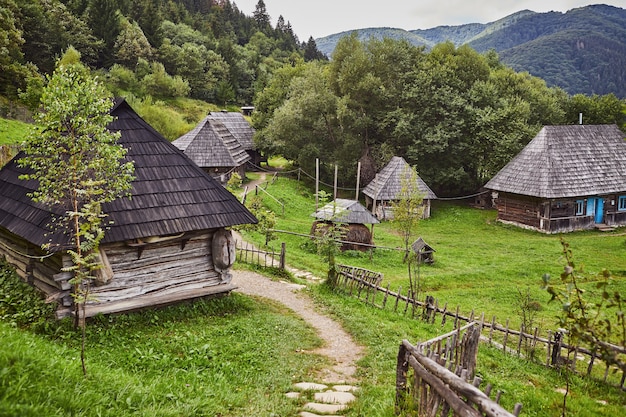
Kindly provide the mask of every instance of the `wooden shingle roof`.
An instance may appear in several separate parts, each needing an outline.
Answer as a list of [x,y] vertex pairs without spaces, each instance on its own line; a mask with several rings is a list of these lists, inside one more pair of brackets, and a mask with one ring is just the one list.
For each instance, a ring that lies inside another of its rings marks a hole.
[[330,221],[340,223],[373,224],[378,224],[379,220],[363,207],[358,201],[345,199],[337,199],[329,203],[311,215],[312,216],[319,220]]
[[253,138],[255,130],[240,112],[230,112],[222,111],[220,112],[211,112],[208,117],[212,120],[216,120],[222,122],[233,136],[238,140],[242,147],[246,150],[250,150],[254,149]]
[[[401,157],[394,156],[389,162],[362,191],[366,196],[378,201],[394,201],[400,199],[402,188],[402,183],[407,173],[414,172],[413,168]],[[423,195],[425,200],[431,200],[437,198],[435,194],[418,175],[415,184],[419,193]]]
[[626,147],[625,134],[615,125],[571,125],[567,126],[545,126],[529,144],[485,185],[487,189],[543,198],[566,198],[606,194],[626,191]]
[[[103,243],[123,241],[146,237],[179,234],[183,232],[210,229],[257,222],[256,218],[229,192],[138,116],[124,100],[117,102],[110,113],[117,118],[109,125],[110,130],[122,132],[119,143],[128,150],[126,158],[135,162],[135,179],[132,183],[131,198],[121,198],[103,205],[103,211],[108,214],[105,222],[112,222],[107,229]],[[48,242],[63,245],[68,239],[59,232],[49,235],[49,225],[53,214],[48,208],[33,202],[27,194],[37,188],[37,181],[25,181],[18,178],[26,170],[17,166],[17,161],[23,154],[19,154],[0,170],[0,226],[36,245],[41,245]]]
[[229,168],[238,167],[250,160],[250,157],[237,139],[227,128],[221,121],[214,120],[207,116],[195,127],[191,131],[172,142],[177,147],[180,149],[201,168]]

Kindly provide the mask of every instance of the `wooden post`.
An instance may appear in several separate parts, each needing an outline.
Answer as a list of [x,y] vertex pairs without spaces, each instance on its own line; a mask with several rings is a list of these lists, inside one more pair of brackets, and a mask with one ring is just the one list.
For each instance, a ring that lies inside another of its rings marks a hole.
[[503,345],[503,352],[507,353],[506,352],[506,349],[507,341],[509,333],[509,319],[507,319],[506,323],[506,327],[504,336]]
[[389,293],[389,289],[390,283],[388,283],[386,289],[383,301],[382,308],[383,309],[385,309],[387,300]]
[[336,200],[337,198],[337,182],[338,170],[338,166],[339,165],[335,164],[334,175],[334,184],[333,195],[333,199]]
[[401,294],[401,285],[398,289],[396,297],[396,299],[394,307],[394,312],[398,311],[397,310],[397,309]]
[[356,190],[355,201],[358,201],[359,199],[359,195],[360,179],[361,163],[360,160],[357,164],[357,169],[356,186]]
[[315,191],[315,211],[317,211],[319,206],[319,158],[316,158],[316,172]]
[[285,262],[286,250],[286,246],[285,242],[282,242],[281,244],[280,263],[280,269],[284,270],[285,268]]

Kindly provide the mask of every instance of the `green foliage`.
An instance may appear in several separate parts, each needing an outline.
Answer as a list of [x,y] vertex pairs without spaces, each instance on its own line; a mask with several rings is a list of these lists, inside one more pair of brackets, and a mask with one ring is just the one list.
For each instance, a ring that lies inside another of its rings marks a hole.
[[242,225],[243,230],[247,230],[249,231],[253,230],[265,236],[265,245],[276,238],[274,230],[276,223],[276,216],[274,212],[264,207],[262,197],[258,196],[252,196],[246,201],[246,206],[250,211],[259,221],[255,224],[250,224]]
[[55,242],[61,245],[70,244],[73,266],[64,269],[74,274],[71,280],[77,324],[81,324],[82,332],[81,362],[85,376],[85,319],[84,308],[90,296],[90,288],[93,271],[99,266],[98,247],[104,235],[102,220],[105,216],[101,210],[101,204],[112,201],[130,190],[134,172],[133,162],[125,162],[126,149],[116,143],[121,133],[110,132],[106,126],[114,119],[109,113],[113,102],[102,84],[98,83],[80,63],[78,51],[68,49],[44,90],[41,104],[42,112],[36,116],[38,130],[30,136],[25,148],[25,156],[17,162],[22,166],[30,168],[31,172],[20,178],[38,181],[38,187],[32,194],[32,199],[49,207],[54,211],[62,210],[63,214],[55,226],[71,238],[69,242]]
[[37,331],[42,331],[47,329],[50,321],[54,319],[54,313],[56,309],[56,303],[45,303],[41,291],[28,284],[19,278],[12,268],[9,267],[4,261],[0,261],[0,321],[4,322],[16,327],[22,328],[26,328]]
[[560,282],[556,283],[551,282],[549,273],[543,276],[544,288],[551,296],[550,301],[557,301],[561,307],[559,318],[560,326],[565,329],[572,345],[576,346],[582,343],[593,351],[597,351],[601,359],[608,364],[618,366],[622,371],[626,371],[626,363],[607,342],[614,342],[622,348],[626,348],[626,321],[624,315],[626,305],[620,291],[611,286],[611,273],[605,269],[595,279],[595,294],[584,289],[582,283],[588,280],[581,268],[577,268],[573,256],[573,251],[565,239],[561,237],[561,242],[565,264],[564,270],[560,276]]

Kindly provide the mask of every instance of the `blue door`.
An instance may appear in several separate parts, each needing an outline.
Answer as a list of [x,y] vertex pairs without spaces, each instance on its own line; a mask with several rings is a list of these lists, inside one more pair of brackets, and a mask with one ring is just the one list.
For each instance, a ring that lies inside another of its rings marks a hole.
[[589,216],[594,217],[595,220],[596,200],[596,198],[588,198],[587,200],[586,215]]
[[604,200],[603,198],[598,198],[596,199],[595,200],[595,223],[603,223],[604,221],[604,214],[603,210]]

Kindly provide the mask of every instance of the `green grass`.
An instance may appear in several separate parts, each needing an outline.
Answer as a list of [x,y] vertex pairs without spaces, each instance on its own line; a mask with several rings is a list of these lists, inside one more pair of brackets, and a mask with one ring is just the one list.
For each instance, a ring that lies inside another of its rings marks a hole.
[[[384,311],[368,306],[357,300],[329,291],[326,287],[318,286],[310,292],[317,302],[343,323],[344,327],[366,348],[365,356],[359,363],[358,376],[361,380],[361,393],[346,416],[394,416],[395,373],[398,348],[402,339],[407,339],[413,344],[433,338],[444,332],[438,324],[426,324],[419,320],[407,319],[390,311]],[[497,390],[503,390],[501,404],[508,410],[513,410],[515,403],[520,402],[523,406],[521,416],[559,416],[564,396],[556,390],[566,388],[566,379],[557,371],[505,354],[494,348],[481,344],[479,350],[477,375],[483,378],[482,390],[489,382],[494,387],[493,396]],[[577,416],[609,416],[622,415],[626,406],[626,399],[620,390],[594,380],[572,376],[567,405],[568,415]]]
[[[450,203],[434,202],[431,218],[420,221],[415,237],[420,236],[436,250],[434,264],[421,267],[422,299],[428,294],[438,299],[440,307],[447,303],[450,310],[460,306],[461,313],[467,316],[473,310],[477,316],[484,312],[488,321],[495,315],[498,322],[503,323],[509,318],[513,327],[519,328],[521,321],[518,309],[520,294],[528,293],[542,305],[535,324],[544,330],[557,328],[555,316],[560,312],[557,303],[548,303],[549,295],[541,289],[543,274],[548,273],[557,279],[563,270],[564,262],[560,241],[561,235],[547,235],[496,222],[496,211],[475,209]],[[594,293],[593,277],[607,267],[614,276],[613,289],[626,294],[626,237],[622,228],[614,232],[585,231],[562,235],[570,244],[578,266],[583,266],[591,280],[584,286],[590,293]],[[276,229],[309,235],[313,219],[310,215],[315,211],[315,199],[310,185],[280,176],[275,182],[268,185],[266,191],[285,204],[285,216],[281,215],[282,207],[269,197],[264,196],[264,204],[278,215]],[[402,261],[404,252],[388,249],[376,249],[372,254],[352,251],[339,255],[336,262],[384,273],[383,286],[390,285],[390,289],[396,291],[401,286],[405,295],[408,284],[407,266]],[[313,272],[320,277],[325,276],[327,270],[310,239],[285,233],[277,233],[277,239],[269,243],[275,250],[279,250],[281,241],[286,243],[287,263],[292,266]],[[402,242],[392,223],[384,222],[374,226],[374,240],[377,245],[390,248],[402,248]],[[265,243],[265,237],[251,232],[248,237],[261,245]]]
[[0,416],[121,416],[261,416],[294,415],[301,404],[284,396],[294,382],[311,379],[310,373],[324,364],[323,358],[299,352],[318,346],[320,342],[313,331],[301,320],[278,304],[262,302],[236,294],[227,297],[135,314],[101,317],[87,325],[87,366],[89,375],[84,379],[80,366],[79,335],[66,326],[47,337],[22,331],[0,321],[0,406]]
[[18,144],[26,140],[30,127],[30,125],[26,123],[20,121],[0,118],[0,145],[7,144]]
[[[218,299],[188,303],[157,310],[97,318],[89,323],[87,353],[88,379],[81,376],[79,337],[65,322],[59,324],[38,322],[28,330],[22,326],[33,318],[25,311],[33,301],[14,289],[10,297],[0,288],[0,416],[122,416],[296,416],[305,400],[287,400],[284,395],[296,381],[315,380],[315,371],[326,365],[324,358],[306,353],[320,343],[313,330],[281,305],[236,294]],[[436,249],[435,264],[421,269],[428,292],[452,305],[460,304],[465,314],[472,309],[515,319],[516,290],[529,288],[542,304],[540,323],[544,328],[554,328],[556,305],[547,303],[547,295],[539,289],[542,273],[559,274],[563,266],[558,236],[547,236],[496,223],[495,213],[448,204],[436,204],[431,219],[420,222],[418,234]],[[410,319],[391,311],[383,311],[314,284],[307,291],[327,313],[339,320],[365,349],[357,373],[361,390],[345,416],[393,416],[396,356],[401,339],[417,343],[444,333],[440,325]],[[501,403],[509,411],[517,401],[523,404],[522,416],[559,416],[563,397],[557,390],[565,387],[565,377],[555,371],[481,345],[477,371],[487,382],[504,391]],[[618,233],[580,232],[566,235],[578,260],[591,272],[608,266],[615,274],[619,291],[624,292],[625,237]],[[626,406],[623,392],[591,379],[572,377],[568,405],[568,416],[622,416]],[[308,234],[315,205],[311,190],[306,184],[280,178],[266,190],[285,203],[286,216],[279,216],[278,228]],[[349,253],[340,256],[340,262],[384,272],[386,282],[406,288],[405,268],[398,251],[376,250],[371,260],[367,254]],[[326,270],[309,239],[282,233],[272,246],[286,241],[288,263],[324,275]],[[391,247],[400,246],[400,239],[387,222],[375,227],[375,243]],[[277,204],[267,197],[267,206],[277,211]],[[250,236],[261,243],[265,239],[254,233]]]

